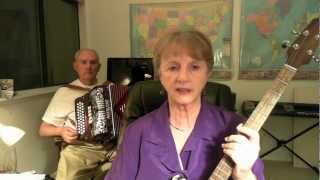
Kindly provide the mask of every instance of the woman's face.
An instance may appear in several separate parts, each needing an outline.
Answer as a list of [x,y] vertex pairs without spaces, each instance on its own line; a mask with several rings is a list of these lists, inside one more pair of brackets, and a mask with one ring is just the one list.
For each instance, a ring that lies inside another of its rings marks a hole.
[[168,94],[169,103],[184,105],[188,105],[201,102],[201,96],[202,90],[206,84],[209,76],[210,75],[206,61],[202,60],[194,59],[187,54],[189,53],[182,51],[181,53],[175,54],[164,55],[160,60],[159,73],[159,77],[162,84],[166,90]]

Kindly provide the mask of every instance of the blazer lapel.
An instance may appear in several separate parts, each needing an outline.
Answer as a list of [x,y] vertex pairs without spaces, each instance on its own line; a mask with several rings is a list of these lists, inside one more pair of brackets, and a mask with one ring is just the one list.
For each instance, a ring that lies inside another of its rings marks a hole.
[[147,149],[149,149],[152,155],[151,159],[161,170],[166,171],[176,172],[181,171],[180,168],[176,150],[172,135],[169,126],[169,121],[168,104],[166,101],[159,109],[153,123],[151,128],[148,132],[148,134],[146,137]]
[[202,103],[200,111],[194,128],[184,147],[183,152],[185,152],[189,151],[190,156],[189,159],[188,167],[186,167],[187,172],[190,173],[195,169],[197,168],[197,163],[200,159],[199,157],[204,153],[204,149],[205,143],[211,143],[216,140],[214,139],[216,131],[211,122],[214,117],[212,117],[210,112],[208,110],[208,106],[206,102],[202,100]]

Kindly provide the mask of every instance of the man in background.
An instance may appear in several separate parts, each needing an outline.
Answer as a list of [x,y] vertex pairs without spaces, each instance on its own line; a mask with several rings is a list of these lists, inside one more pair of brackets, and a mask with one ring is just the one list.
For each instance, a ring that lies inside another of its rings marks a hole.
[[77,72],[78,78],[66,86],[59,88],[53,97],[42,119],[43,121],[40,127],[39,132],[40,136],[53,137],[60,137],[63,141],[63,146],[60,153],[60,157],[57,170],[56,180],[75,180],[102,179],[107,170],[111,166],[110,159],[113,153],[113,144],[106,148],[106,145],[97,144],[80,141],[78,140],[78,136],[75,125],[76,124],[75,117],[75,99],[85,94],[94,87],[101,84],[96,77],[100,67],[99,57],[96,51],[92,49],[85,48],[78,50],[75,54],[73,64],[73,69]]

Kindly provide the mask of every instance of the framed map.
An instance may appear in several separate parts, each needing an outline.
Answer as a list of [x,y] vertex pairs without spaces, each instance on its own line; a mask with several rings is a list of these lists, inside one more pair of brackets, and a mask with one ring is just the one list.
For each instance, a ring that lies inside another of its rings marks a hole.
[[[241,27],[241,49],[240,62],[239,79],[274,79],[284,64],[286,59],[286,50],[281,48],[281,45],[284,40],[288,40],[292,43],[296,37],[293,35],[292,30],[299,32],[303,30],[306,25],[314,18],[319,17],[319,0],[310,0],[306,1],[298,0],[254,0],[256,1],[243,0],[242,6]],[[311,62],[311,63],[300,68],[294,78],[295,79],[315,80],[319,78],[319,65],[315,62]]]
[[212,0],[210,1],[184,2],[182,3],[162,3],[140,4],[131,4],[130,7],[131,28],[130,32],[131,40],[131,57],[152,57],[152,51],[156,42],[160,36],[169,31],[180,29],[192,28],[197,29],[208,36],[212,43],[214,57],[213,74],[212,78],[219,79],[231,79],[231,72],[232,62],[231,63],[232,20],[233,0]]

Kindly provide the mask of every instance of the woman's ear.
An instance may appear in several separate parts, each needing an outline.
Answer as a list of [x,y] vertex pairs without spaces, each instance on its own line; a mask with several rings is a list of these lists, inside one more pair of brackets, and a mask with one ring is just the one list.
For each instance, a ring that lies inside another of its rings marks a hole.
[[212,76],[213,72],[212,68],[211,70],[210,68],[208,71],[208,79]]
[[161,71],[158,70],[154,71],[153,76],[155,81],[156,80],[160,80],[160,72]]

